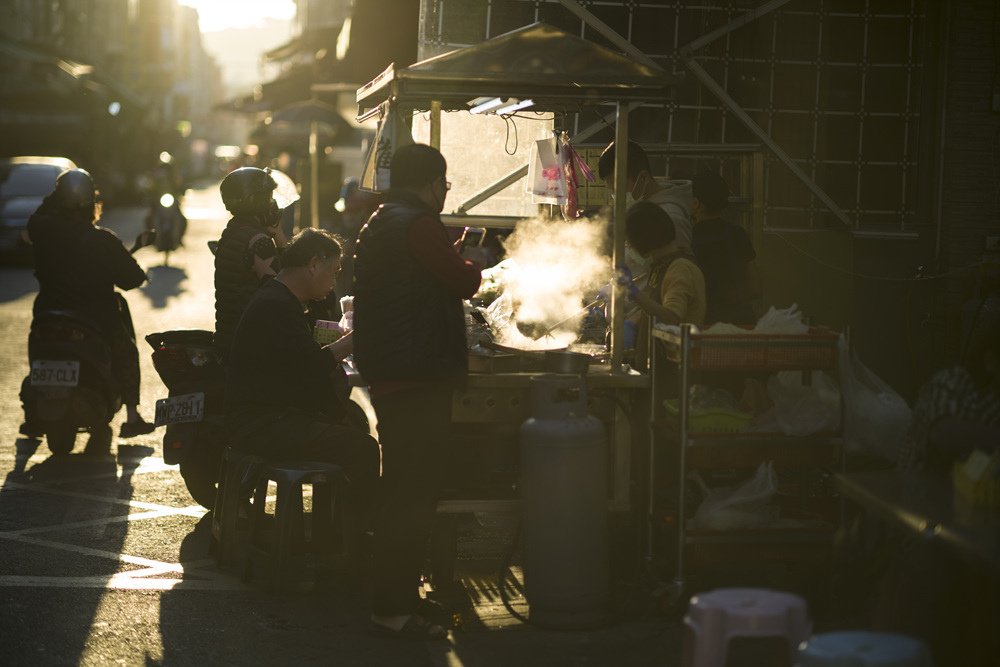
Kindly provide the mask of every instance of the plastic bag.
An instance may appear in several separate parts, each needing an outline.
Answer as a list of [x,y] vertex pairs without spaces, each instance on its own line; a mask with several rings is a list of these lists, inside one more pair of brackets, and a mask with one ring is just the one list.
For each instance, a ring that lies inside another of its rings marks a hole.
[[395,106],[385,101],[381,109],[381,114],[374,140],[370,146],[364,161],[359,189],[370,191],[383,192],[390,188],[390,166],[393,153],[400,147],[414,143],[408,127],[402,119],[398,117],[399,113]]
[[840,428],[841,417],[840,402],[840,393],[836,383],[830,376],[820,371],[812,371],[812,383],[808,385],[803,383],[802,373],[798,371],[784,371],[773,374],[767,381],[767,392],[774,405],[769,415],[785,435],[802,436],[824,431],[835,432]]
[[695,523],[698,529],[719,530],[747,529],[764,526],[777,519],[778,508],[767,505],[778,489],[777,475],[771,462],[764,462],[758,468],[754,476],[739,486],[714,489],[707,489],[702,481],[706,496],[697,509],[694,518]]
[[539,140],[535,142],[529,167],[528,184],[528,192],[532,194],[534,203],[561,204],[566,202],[567,192],[564,165],[564,155],[557,145],[556,137]]
[[852,358],[846,339],[842,335],[839,342],[839,365],[842,389],[845,405],[844,441],[847,451],[870,454],[892,461],[896,460],[898,449],[908,430],[912,420],[912,411],[904,399],[890,386],[856,358]]

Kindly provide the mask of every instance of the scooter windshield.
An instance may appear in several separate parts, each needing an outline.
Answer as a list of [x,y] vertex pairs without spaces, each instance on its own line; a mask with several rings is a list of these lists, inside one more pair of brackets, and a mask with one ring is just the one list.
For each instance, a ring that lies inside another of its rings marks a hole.
[[300,199],[300,195],[294,182],[288,175],[278,170],[270,169],[269,173],[276,183],[276,187],[273,193],[273,197],[279,209],[284,209],[291,205]]

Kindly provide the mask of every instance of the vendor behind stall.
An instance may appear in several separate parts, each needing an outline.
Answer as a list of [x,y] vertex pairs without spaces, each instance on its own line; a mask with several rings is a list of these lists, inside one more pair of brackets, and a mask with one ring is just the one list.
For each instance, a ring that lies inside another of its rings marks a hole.
[[[648,261],[650,267],[645,289],[641,289],[635,284],[630,271],[625,266],[619,267],[619,285],[625,290],[628,297],[646,316],[654,317],[658,322],[673,325],[689,323],[701,326],[705,320],[706,308],[705,277],[687,248],[679,246],[675,238],[675,225],[670,216],[660,207],[650,202],[638,202],[627,211],[625,229],[626,241],[639,255]],[[646,325],[641,321],[637,324],[639,335],[636,349],[643,350],[647,347],[645,339]]]
[[[675,180],[657,183],[652,174],[649,159],[645,151],[639,144],[629,141],[628,145],[626,171],[626,206],[631,207],[634,202],[650,202],[661,208],[674,223],[675,244],[679,247],[691,248],[692,239],[691,204],[692,200],[691,181]],[[598,175],[605,183],[613,198],[616,194],[614,186],[615,143],[611,142],[600,155],[598,166]]]
[[756,322],[753,309],[753,300],[759,296],[759,289],[753,262],[756,256],[749,237],[742,227],[723,218],[723,213],[728,206],[729,188],[723,177],[713,173],[702,173],[694,177],[692,184],[692,213],[695,221],[692,231],[692,249],[705,278],[707,297],[706,321],[750,325]]

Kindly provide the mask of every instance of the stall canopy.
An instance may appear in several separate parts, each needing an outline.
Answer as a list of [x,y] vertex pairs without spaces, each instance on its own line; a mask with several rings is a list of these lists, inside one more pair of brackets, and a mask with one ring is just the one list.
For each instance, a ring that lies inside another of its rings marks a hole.
[[573,111],[583,104],[611,102],[664,102],[670,99],[672,89],[683,77],[639,63],[620,53],[568,33],[545,23],[535,23],[466,48],[460,49],[401,68],[391,65],[376,78],[358,90],[357,99],[361,116],[388,99],[394,99],[402,108],[427,109],[431,100],[440,101],[443,110],[469,109],[471,99],[484,96],[533,100],[532,111]]
[[[628,111],[633,103],[663,104],[671,99],[673,89],[683,77],[640,63],[620,53],[543,23],[535,23],[483,42],[400,68],[392,65],[357,92],[360,121],[377,115],[384,120],[395,116],[385,112],[388,105],[405,114],[409,110],[431,110],[431,145],[440,129],[440,114],[436,113],[438,103],[441,110],[469,110],[487,103],[499,113],[515,99],[519,103],[531,101],[525,110],[572,113],[587,105],[613,103],[617,104],[615,135],[618,165],[627,163]],[[611,298],[612,327],[610,356],[612,372],[622,371],[624,310],[621,298],[613,291]],[[625,197],[615,200],[612,263],[617,266],[624,258]],[[618,191],[626,190],[625,170],[616,166],[613,183]],[[395,123],[390,145],[399,145],[401,123]],[[510,175],[515,180],[528,171],[524,168]],[[504,177],[497,187],[514,182]],[[503,106],[496,104],[496,98],[501,98]]]

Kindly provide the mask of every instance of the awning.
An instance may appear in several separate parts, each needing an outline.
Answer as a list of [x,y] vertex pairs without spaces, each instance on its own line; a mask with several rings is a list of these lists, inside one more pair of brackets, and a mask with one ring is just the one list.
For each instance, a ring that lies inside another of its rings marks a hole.
[[673,89],[684,77],[637,62],[622,54],[544,23],[535,23],[469,47],[460,49],[401,68],[393,64],[356,93],[360,111],[373,109],[390,97],[395,97],[401,105],[427,110],[430,100],[440,101],[445,110],[469,109],[469,100],[483,96],[534,100],[532,110],[575,111],[580,103],[615,102],[663,102],[671,98]]
[[0,37],[0,53],[5,53],[19,60],[35,63],[49,65],[63,72],[68,76],[81,81],[91,82],[107,89],[105,96],[142,108],[146,103],[135,92],[99,68],[63,57],[59,54],[45,50],[35,45]]
[[338,24],[317,28],[309,29],[284,44],[264,53],[261,59],[264,63],[286,60],[305,54],[314,57],[317,51],[327,49],[330,53],[334,52],[339,34],[342,26]]

